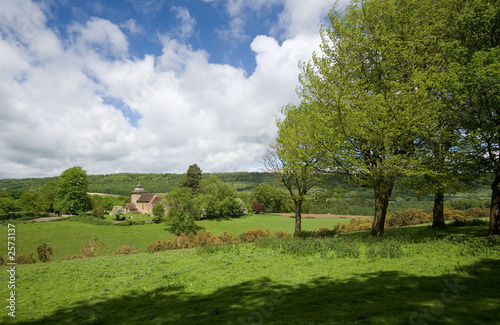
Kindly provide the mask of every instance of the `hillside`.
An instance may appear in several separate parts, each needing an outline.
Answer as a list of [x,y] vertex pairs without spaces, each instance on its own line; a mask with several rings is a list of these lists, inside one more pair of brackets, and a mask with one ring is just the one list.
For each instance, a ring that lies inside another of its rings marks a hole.
[[[147,173],[118,173],[120,174],[98,175],[89,175],[88,178],[89,183],[88,188],[88,192],[103,193],[121,195],[129,195],[135,185],[139,183],[143,184],[148,191],[156,193],[166,193],[181,184],[185,177],[185,174],[177,174],[167,173],[163,174]],[[204,173],[203,176],[206,177],[213,175],[230,184],[239,191],[250,190],[258,185],[275,182],[272,173],[244,172],[232,172],[230,173]],[[58,177],[46,177],[44,178],[8,179],[0,179],[0,190],[15,190],[28,191],[41,189],[46,184],[51,181],[57,181]]]

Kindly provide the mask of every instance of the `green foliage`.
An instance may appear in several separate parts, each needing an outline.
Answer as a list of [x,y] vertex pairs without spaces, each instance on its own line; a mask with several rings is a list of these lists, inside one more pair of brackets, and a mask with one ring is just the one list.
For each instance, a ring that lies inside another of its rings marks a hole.
[[194,164],[189,166],[186,175],[186,177],[181,186],[183,187],[187,187],[192,189],[194,193],[198,193],[200,189],[200,183],[202,176],[202,170],[199,168],[197,164]]
[[37,253],[39,261],[43,263],[51,261],[53,256],[53,248],[44,243],[44,244],[37,247]]
[[200,193],[197,200],[203,210],[202,219],[219,219],[241,217],[246,211],[246,207],[243,202],[239,201],[236,196],[237,196],[236,190],[216,177],[212,176],[203,180],[201,183]]
[[165,217],[165,209],[163,205],[164,204],[159,203],[155,205],[152,210],[153,216],[153,222],[158,223],[163,222]]
[[256,202],[264,204],[268,212],[272,213],[276,213],[293,211],[293,208],[287,206],[287,202],[286,197],[281,191],[274,186],[268,185],[261,185],[256,187],[255,187],[252,193],[252,203]]
[[203,211],[202,210],[199,201],[195,196],[192,189],[188,187],[181,187],[175,189],[167,194],[165,197],[165,201],[168,208],[168,212],[166,216],[166,222],[169,226],[172,233],[177,234],[195,232],[200,228],[196,225],[195,221],[200,219]]
[[75,166],[64,171],[59,178],[55,199],[54,209],[59,212],[63,213],[76,214],[89,210],[90,201],[87,195],[87,189],[88,183],[86,171],[79,166]]
[[104,217],[104,208],[100,205],[98,200],[94,197],[92,197],[92,210],[91,214],[94,218],[103,219]]
[[336,230],[331,230],[325,227],[322,227],[318,229],[314,229],[313,231],[303,231],[294,234],[294,237],[305,239],[306,238],[321,238],[334,237],[338,234]]

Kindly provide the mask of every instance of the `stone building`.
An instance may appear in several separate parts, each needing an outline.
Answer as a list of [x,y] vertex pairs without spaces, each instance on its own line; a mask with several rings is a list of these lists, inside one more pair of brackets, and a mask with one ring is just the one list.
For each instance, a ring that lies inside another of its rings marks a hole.
[[139,213],[151,215],[153,207],[160,203],[161,203],[162,197],[161,195],[153,193],[149,193],[145,191],[143,185],[138,184],[135,188],[131,193],[131,202],[125,204],[125,213]]

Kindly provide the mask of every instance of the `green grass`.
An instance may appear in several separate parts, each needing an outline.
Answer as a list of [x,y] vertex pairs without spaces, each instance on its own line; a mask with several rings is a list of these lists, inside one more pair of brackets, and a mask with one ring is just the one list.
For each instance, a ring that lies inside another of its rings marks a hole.
[[[216,235],[220,235],[223,231],[232,232],[235,237],[246,230],[260,228],[270,230],[272,234],[277,230],[283,230],[290,234],[294,234],[295,224],[295,219],[293,218],[270,214],[253,214],[235,219],[221,220],[207,220],[198,222],[198,224]],[[322,227],[326,227],[332,229],[337,223],[349,223],[351,219],[345,218],[333,219],[324,219],[302,218],[302,230],[310,231]]]
[[[73,220],[64,220],[44,222],[17,223],[16,230],[17,239],[19,243],[16,249],[17,255],[33,253],[36,257],[36,248],[41,244],[45,243],[54,249],[54,259],[56,260],[79,254],[81,254],[81,247],[89,240],[96,237],[108,247],[97,254],[105,256],[111,255],[119,248],[125,245],[137,248],[139,252],[144,252],[147,246],[157,240],[169,240],[174,237],[167,229],[167,225],[150,223],[142,225],[124,226],[118,226],[109,224],[104,221],[100,221],[93,223],[81,223],[77,217]],[[284,230],[291,234],[294,232],[294,219],[276,215],[262,214],[264,215],[250,215],[242,218],[218,221],[214,220],[198,221],[199,225],[218,236],[224,231],[232,232],[235,237],[249,229],[261,228],[269,229],[272,233],[276,230]],[[311,230],[322,227],[332,228],[337,222],[349,222],[349,219],[317,219],[303,218],[303,230]],[[0,236],[0,247],[7,247],[7,236]],[[7,225],[0,225],[0,233],[7,234]],[[141,220],[138,215],[134,215],[134,220]],[[0,255],[6,255],[2,249]]]
[[[38,324],[319,324],[500,324],[500,285],[497,280],[500,267],[500,240],[489,242],[482,238],[488,227],[476,226],[433,231],[426,227],[416,227],[386,230],[391,237],[380,240],[357,234],[330,239],[290,240],[286,242],[266,242],[217,247],[213,249],[178,250],[154,254],[143,253],[125,256],[113,256],[16,266],[16,319],[1,314],[5,323]],[[358,257],[339,257],[335,250],[339,243],[348,243],[358,247]],[[400,254],[393,258],[367,255],[370,250],[383,251],[392,247],[399,248]],[[0,299],[8,298],[7,285],[0,285]],[[296,253],[305,245],[316,248],[301,256]],[[7,284],[9,275],[0,269],[0,283]],[[289,250],[282,250],[284,243],[288,243]],[[141,225],[123,228],[142,228]]]

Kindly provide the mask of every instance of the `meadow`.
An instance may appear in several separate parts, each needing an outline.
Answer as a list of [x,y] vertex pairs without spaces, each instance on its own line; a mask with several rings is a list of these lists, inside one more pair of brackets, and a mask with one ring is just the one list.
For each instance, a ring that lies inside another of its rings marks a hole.
[[[55,262],[20,265],[16,266],[16,318],[9,317],[5,308],[0,318],[3,323],[34,324],[409,324],[500,324],[500,285],[497,280],[500,264],[500,242],[498,238],[484,239],[487,225],[452,227],[442,230],[432,230],[426,225],[385,230],[387,237],[382,239],[369,238],[367,232],[341,235],[333,238],[289,239],[266,239],[255,243],[215,246],[155,253],[143,253],[144,247],[156,239],[168,239],[170,235],[162,224],[152,224],[128,226],[112,226],[84,223],[75,219],[37,223],[20,223],[15,226],[19,252],[45,242],[54,247]],[[239,219],[201,222],[205,229],[217,234],[225,230],[236,234],[250,228],[280,229],[292,232],[293,218],[269,215],[254,215]],[[59,260],[70,254],[76,254],[84,241],[94,237],[108,246],[98,257],[73,260]],[[302,222],[306,230],[327,226],[331,228],[343,219],[306,219]],[[4,265],[0,273],[0,298],[7,299],[9,275]],[[120,256],[112,254],[115,248],[123,245],[136,246],[140,253]],[[6,232],[6,226],[1,226],[0,231]],[[5,237],[0,244],[6,247]]]
[[[20,243],[16,249],[17,254],[37,254],[36,250],[39,245],[46,244],[54,249],[54,259],[58,260],[70,256],[81,254],[81,249],[85,242],[96,237],[105,244],[106,248],[100,251],[99,255],[105,256],[112,255],[115,251],[123,246],[135,247],[139,252],[144,252],[147,246],[157,240],[171,240],[174,236],[164,223],[159,224],[149,223],[141,225],[121,226],[102,221],[74,217],[57,221],[43,222],[28,222],[20,223],[17,227],[17,239]],[[254,214],[235,219],[197,221],[197,224],[204,229],[211,232],[215,235],[221,235],[224,231],[231,232],[235,237],[249,229],[261,228],[268,229],[272,233],[277,230],[282,230],[292,234],[294,230],[294,219],[277,215],[267,214]],[[333,228],[335,224],[351,220],[346,218],[336,219],[323,219],[303,218],[303,230],[313,230],[322,227]],[[7,247],[7,236],[0,236],[0,247]],[[0,233],[7,234],[7,225],[0,225]],[[108,217],[109,221],[113,220],[112,216]],[[134,220],[142,220],[136,216]],[[146,216],[144,220],[152,219]]]

